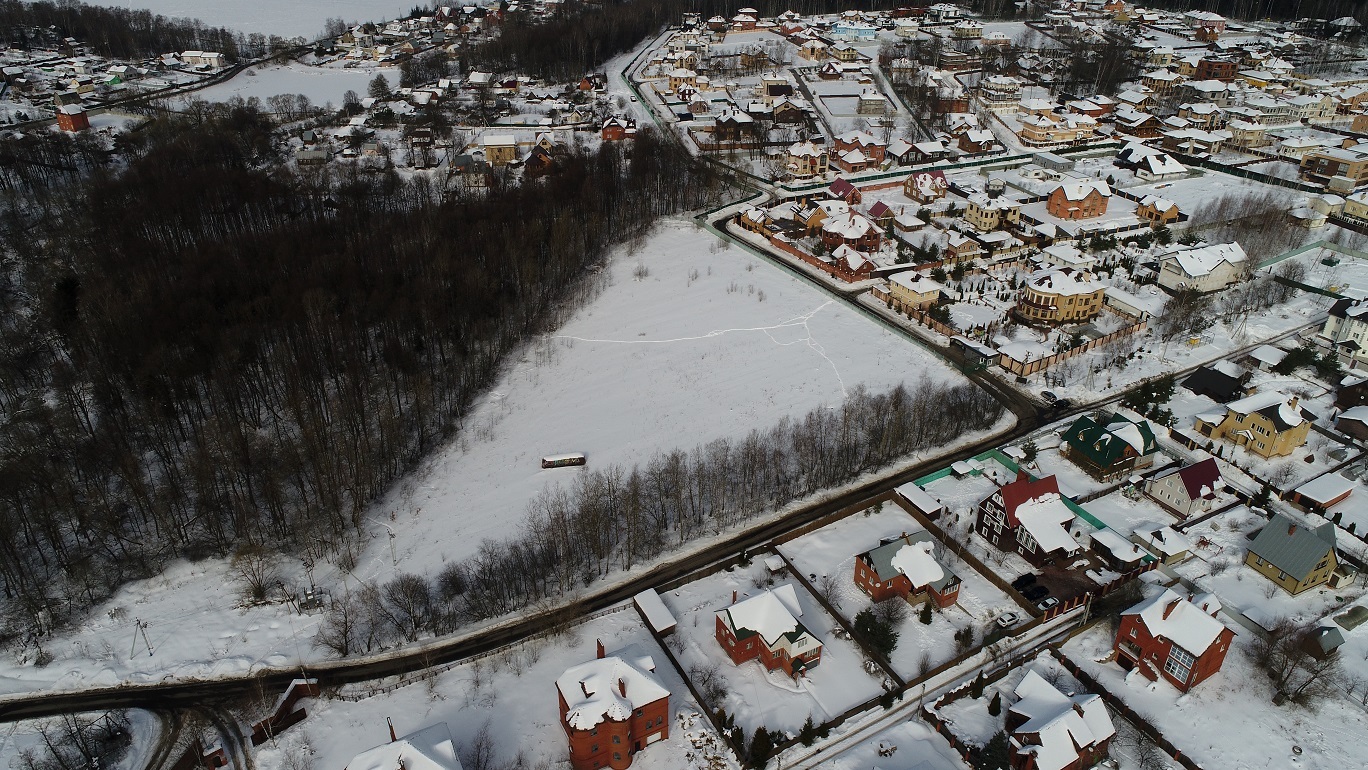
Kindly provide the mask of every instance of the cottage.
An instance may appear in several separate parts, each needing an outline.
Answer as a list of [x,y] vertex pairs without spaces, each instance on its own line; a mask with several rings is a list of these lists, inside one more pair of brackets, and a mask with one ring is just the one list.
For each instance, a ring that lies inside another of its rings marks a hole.
[[904,181],[903,188],[903,194],[908,198],[921,204],[929,204],[944,197],[948,189],[948,182],[942,170],[915,172]]
[[1143,486],[1144,493],[1162,506],[1184,519],[1210,511],[1223,483],[1219,467],[1212,457],[1199,462],[1180,467],[1166,469],[1146,480]]
[[669,691],[655,674],[655,664],[652,658],[631,647],[607,656],[600,641],[596,659],[570,668],[556,680],[561,721],[569,742],[570,763],[574,770],[594,770],[601,767],[622,770],[630,766],[634,755],[652,743],[668,738],[670,725]]
[[734,593],[732,606],[716,613],[716,637],[735,665],[758,658],[768,670],[779,670],[796,678],[820,663],[822,645],[798,619],[803,614],[793,584],[785,583],[738,602]]
[[1178,205],[1170,200],[1153,195],[1146,195],[1141,200],[1136,210],[1136,216],[1141,220],[1149,223],[1151,227],[1157,229],[1178,221],[1181,215]]
[[1017,553],[1035,566],[1041,566],[1077,554],[1081,549],[1067,528],[1074,518],[1059,491],[1057,479],[1052,475],[1036,481],[1022,470],[1015,481],[1003,486],[980,503],[977,510],[976,531],[1000,550]]
[[1225,411],[1197,415],[1194,426],[1197,432],[1212,439],[1227,441],[1265,458],[1286,456],[1305,444],[1311,423],[1304,411],[1298,407],[1297,396],[1288,397],[1274,390],[1253,395],[1225,405]]
[[912,604],[930,602],[942,609],[953,605],[958,597],[960,579],[935,555],[936,541],[929,533],[922,531],[886,540],[877,547],[856,557],[854,572],[854,583],[877,603],[896,596]]
[[1231,242],[1184,249],[1162,256],[1158,284],[1171,291],[1191,290],[1206,293],[1220,290],[1243,280],[1248,264],[1247,255],[1238,243]]
[[1106,182],[1080,180],[1061,184],[1049,193],[1046,200],[1046,209],[1049,214],[1061,219],[1081,219],[1098,217],[1106,213],[1112,190]]
[[1006,727],[1009,734],[1013,768],[1029,768],[1033,770],[1080,770],[1094,765],[1107,756],[1107,748],[1116,731],[1105,705],[1099,696],[1094,694],[1065,694],[1034,670],[1029,670],[1013,692],[1016,701],[1008,710]]
[[601,129],[601,137],[603,141],[612,142],[635,138],[637,131],[636,123],[633,119],[616,116],[612,116],[604,120]]
[[91,128],[88,115],[80,104],[62,104],[57,109],[57,125],[61,130],[74,133]]
[[1090,415],[1081,416],[1065,431],[1061,453],[1095,478],[1109,480],[1131,475],[1135,470],[1150,466],[1158,449],[1156,440],[1147,420],[1133,421],[1119,414],[1104,417],[1101,423],[1095,422]]
[[518,146],[515,136],[502,134],[488,135],[482,137],[481,141],[485,156],[485,160],[492,166],[498,167],[507,165],[515,161],[518,155]]
[[870,253],[878,251],[882,238],[882,233],[876,225],[863,215],[852,211],[847,211],[840,214],[834,214],[823,220],[821,224],[820,237],[827,251],[833,253],[842,245],[847,246],[856,251]]
[[1336,301],[1331,307],[1320,334],[1336,348],[1343,362],[1352,368],[1356,369],[1368,364],[1368,303],[1361,299],[1343,298]]
[[815,143],[809,141],[796,143],[788,148],[786,155],[788,172],[796,178],[808,178],[814,176],[822,176],[829,172],[829,156],[825,149]]
[[1347,409],[1337,417],[1335,427],[1340,433],[1362,442],[1368,442],[1368,406],[1359,405]]
[[1197,595],[1192,601],[1183,598],[1171,589],[1165,590],[1124,611],[1114,644],[1117,662],[1127,671],[1135,669],[1152,681],[1162,679],[1185,692],[1219,671],[1235,634],[1213,615],[1221,609],[1219,603],[1209,594]]
[[1245,563],[1289,593],[1295,595],[1329,582],[1338,564],[1334,523],[1327,522],[1313,529],[1299,523],[1280,513],[1275,513],[1267,524],[1249,545]]
[[398,767],[407,767],[413,770],[462,770],[462,765],[457,755],[449,727],[444,721],[429,726],[403,737],[397,737],[392,724],[390,728],[390,741],[360,753],[347,762],[345,770],[393,770]]
[[1192,544],[1184,535],[1170,526],[1164,526],[1148,529],[1137,529],[1132,533],[1131,540],[1159,558],[1162,563],[1168,565],[1175,564],[1184,560],[1190,555]]

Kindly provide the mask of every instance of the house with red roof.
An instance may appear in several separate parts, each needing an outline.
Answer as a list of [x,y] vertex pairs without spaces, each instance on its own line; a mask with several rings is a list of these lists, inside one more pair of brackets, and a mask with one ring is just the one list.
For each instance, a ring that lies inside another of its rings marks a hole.
[[1034,566],[1040,567],[1074,555],[1083,550],[1067,528],[1075,517],[1059,490],[1056,477],[1052,475],[1035,480],[1023,471],[1019,471],[1017,479],[1001,487],[978,505],[975,530],[999,550],[1018,553]]
[[1170,468],[1156,474],[1145,481],[1143,488],[1145,494],[1163,507],[1184,519],[1210,511],[1218,491],[1223,485],[1220,470],[1214,458],[1209,458],[1181,468]]
[[1123,612],[1114,645],[1118,664],[1128,671],[1138,669],[1142,675],[1153,681],[1164,680],[1184,692],[1219,671],[1235,634],[1214,616],[1220,609],[1220,603],[1211,594],[1199,594],[1188,600],[1168,588]]

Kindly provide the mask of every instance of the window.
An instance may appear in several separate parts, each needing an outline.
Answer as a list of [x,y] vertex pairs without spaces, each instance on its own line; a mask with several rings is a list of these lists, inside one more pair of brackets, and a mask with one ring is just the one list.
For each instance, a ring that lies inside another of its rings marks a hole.
[[615,744],[620,744],[621,742],[621,736],[619,735],[614,735],[612,738],[612,742]]
[[1195,659],[1190,653],[1175,645],[1171,649],[1170,654],[1164,665],[1164,670],[1180,682],[1186,683],[1190,676]]
[[598,731],[597,727],[596,727],[591,730],[591,736],[596,736],[598,735]]
[[619,761],[621,760],[621,756],[620,752],[614,752],[614,759],[615,761]]
[[1134,638],[1138,638],[1138,630],[1136,626],[1131,626],[1129,637]]
[[599,750],[599,745],[594,743],[591,747],[591,753],[597,753]]
[[635,713],[635,716],[639,718],[643,716],[645,712],[641,709],[637,709]]

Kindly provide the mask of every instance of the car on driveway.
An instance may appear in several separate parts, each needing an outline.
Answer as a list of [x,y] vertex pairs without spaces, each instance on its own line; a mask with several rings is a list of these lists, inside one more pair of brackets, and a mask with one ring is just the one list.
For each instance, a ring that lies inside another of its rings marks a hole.
[[1001,628],[1008,629],[1015,625],[1019,619],[1017,613],[1008,611],[1002,614],[996,620],[996,624]]
[[1059,601],[1056,597],[1050,596],[1041,601],[1036,605],[1039,610],[1046,611],[1058,605]]
[[1016,591],[1021,591],[1030,586],[1036,583],[1037,577],[1034,573],[1027,572],[1014,579],[1010,584]]
[[1048,390],[1044,390],[1041,394],[1043,400],[1048,403],[1053,404],[1057,402],[1058,398],[1056,394]]
[[1039,584],[1035,584],[1024,589],[1021,593],[1028,601],[1037,601],[1048,595],[1050,591],[1047,587]]

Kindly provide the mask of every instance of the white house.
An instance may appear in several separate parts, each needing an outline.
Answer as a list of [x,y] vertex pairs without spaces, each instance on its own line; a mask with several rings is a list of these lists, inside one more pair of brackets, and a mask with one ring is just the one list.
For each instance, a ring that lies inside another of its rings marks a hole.
[[1360,299],[1341,299],[1332,304],[1321,334],[1334,344],[1342,359],[1346,359],[1350,369],[1356,369],[1368,366],[1368,303]]
[[1221,290],[1241,280],[1248,261],[1246,253],[1237,242],[1224,243],[1184,249],[1162,256],[1158,284],[1173,291],[1192,290],[1205,293]]
[[1144,493],[1166,508],[1184,518],[1210,511],[1222,481],[1220,471],[1214,458],[1207,459],[1181,468],[1170,468],[1157,474],[1144,482]]

